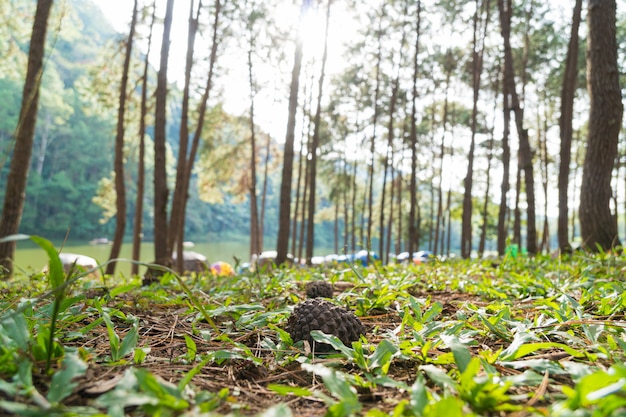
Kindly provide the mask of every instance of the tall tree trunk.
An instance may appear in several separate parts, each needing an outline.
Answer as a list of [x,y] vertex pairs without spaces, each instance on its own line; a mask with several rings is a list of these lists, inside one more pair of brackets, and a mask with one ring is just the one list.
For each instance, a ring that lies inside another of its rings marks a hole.
[[339,200],[337,200],[335,204],[334,217],[333,233],[334,253],[338,253],[339,230]]
[[525,188],[527,204],[527,251],[530,255],[534,255],[537,251],[537,238],[535,212],[535,203],[534,180],[532,156],[528,134],[528,130],[524,128],[524,113],[517,93],[515,84],[513,60],[510,42],[510,34],[512,7],[512,0],[498,0],[498,4],[500,13],[501,33],[504,45],[504,60],[505,72],[504,81],[507,86],[508,93],[511,101],[511,109],[514,114],[516,127],[519,139],[520,155],[520,166],[524,172]]
[[[154,234],[155,264],[171,266],[171,251],[169,245],[167,215],[168,193],[166,167],[166,119],[167,97],[167,77],[171,27],[173,18],[173,6],[174,0],[168,0],[167,2],[160,53],[160,68],[157,75],[157,82],[155,116],[154,149]],[[160,274],[155,271],[156,276]]]
[[[379,250],[381,259],[383,263],[388,263],[388,250],[385,254],[384,248],[385,234],[385,202],[386,192],[387,174],[389,166],[389,158],[393,151],[394,119],[399,87],[399,80],[400,70],[398,69],[397,75],[393,83],[392,92],[390,103],[388,127],[387,150],[383,164],[383,179],[381,195],[379,232],[380,236],[379,243]],[[403,44],[404,36],[401,44]]]
[[520,203],[522,183],[521,182],[522,167],[521,164],[521,155],[520,157],[521,150],[518,150],[518,162],[516,170],[515,198],[514,209],[513,234],[513,242],[521,247],[522,243],[521,232],[521,214]]
[[[379,231],[380,236],[379,243],[379,250],[381,259],[384,264],[388,263],[389,249],[385,250],[385,204],[387,176],[389,164],[390,153],[393,154],[394,121],[399,93],[400,76],[403,59],[403,55],[402,51],[405,45],[406,33],[404,22],[402,25],[402,36],[399,44],[398,61],[396,71],[396,75],[393,81],[389,109],[389,119],[388,123],[386,152],[383,164],[383,179],[381,195]],[[404,16],[408,15],[408,2],[404,1]],[[392,189],[391,205],[393,208],[393,187]],[[389,237],[391,233],[391,222],[389,225]],[[393,217],[392,213],[394,209],[391,209],[391,218]],[[389,241],[387,241],[387,248],[389,248]]]
[[[303,258],[303,251],[305,251],[305,243],[307,227],[307,212],[306,208],[310,190],[310,177],[309,160],[310,150],[312,146],[313,134],[312,130],[313,126],[313,123],[310,117],[308,117],[306,103],[303,103],[303,127],[306,123],[307,131],[303,136],[302,141],[306,136],[306,148],[303,156],[304,160],[304,181],[302,185],[302,207],[300,215],[300,224],[298,248],[298,257],[301,261]],[[314,81],[314,77],[312,74],[311,79],[311,93],[309,97],[309,110],[312,106],[313,87]]]
[[[488,209],[491,183],[491,174],[493,155],[493,151],[495,139],[495,122],[497,105],[497,101],[494,100],[494,104],[492,112],[493,114],[493,120],[489,140],[488,138],[487,155],[486,182],[482,214],[482,221],[478,252],[478,257],[482,258],[486,248],[486,236],[489,219]],[[494,87],[494,91],[498,91],[499,87],[499,78],[498,75],[493,83]]]
[[[402,244],[404,236],[403,223],[403,217],[404,213],[403,208],[403,188],[402,186],[403,180],[402,176],[400,172],[398,172],[397,187],[396,197],[397,217],[397,221],[398,225],[397,228],[396,241],[394,251],[397,255],[402,252]],[[402,160],[398,162],[401,164],[404,162]],[[405,151],[403,148],[401,152]]]
[[419,41],[421,17],[421,0],[417,1],[416,33],[414,50],[413,67],[411,115],[410,143],[411,169],[409,184],[409,190],[410,200],[408,226],[408,242],[407,249],[410,255],[417,249],[418,231],[416,215],[417,207],[417,132],[416,127],[417,123],[417,119],[416,115],[417,111],[416,107],[417,97],[417,82],[419,70],[418,56],[419,54]]
[[[443,182],[443,166],[445,154],[445,138],[447,130],[449,111],[449,98],[450,78],[455,65],[453,64],[454,60],[450,49],[448,49],[446,59],[446,71],[445,75],[446,79],[445,83],[446,85],[444,95],[444,106],[442,119],[442,133],[439,157],[438,188],[437,191],[437,210],[435,223],[434,244],[434,254],[437,255],[440,241],[440,227],[442,222],[443,210],[443,192],[442,188]],[[445,225],[445,220],[443,222]]]
[[367,199],[368,203],[367,240],[365,244],[369,251],[371,245],[373,218],[373,195],[374,173],[375,158],[376,132],[378,121],[379,111],[379,107],[378,103],[380,95],[380,89],[381,79],[380,75],[382,59],[382,37],[383,33],[382,24],[385,14],[385,7],[386,3],[383,3],[378,25],[377,36],[378,49],[377,53],[375,74],[376,72],[374,94],[373,101],[374,111],[372,119],[372,132],[370,144],[370,151],[371,155],[368,176],[368,195]]
[[267,188],[269,176],[269,167],[271,152],[271,136],[267,134],[266,138],[265,157],[264,163],[263,182],[261,194],[261,207],[259,227],[259,250],[262,251],[264,246],[264,233],[265,216],[267,197]]
[[389,216],[387,221],[386,238],[385,242],[386,242],[385,250],[381,252],[381,259],[384,259],[384,263],[389,263],[389,255],[391,252],[391,245],[393,230],[394,212],[395,182],[394,167],[393,162],[394,154],[392,150],[391,157],[391,176],[390,195],[390,199]]
[[352,167],[352,182],[351,187],[352,191],[351,198],[351,207],[353,208],[352,212],[351,221],[351,235],[350,250],[355,252],[356,248],[356,240],[357,230],[356,213],[359,212],[363,213],[364,209],[357,210],[357,171],[358,165],[356,161],[354,161]]
[[[293,213],[291,236],[292,255],[301,258],[301,250],[302,244],[298,245],[299,239],[302,235],[304,229],[303,226],[298,234],[298,225],[304,225],[304,208],[306,204],[306,179],[308,171],[305,166],[305,159],[308,160],[308,150],[309,148],[311,120],[308,116],[308,111],[307,104],[310,108],[312,102],[313,88],[307,94],[307,84],[305,81],[303,91],[303,95],[305,98],[302,105],[302,129],[298,157],[298,168],[296,182],[295,201],[295,205]],[[305,174],[304,183],[302,178],[303,166]],[[311,87],[314,82],[313,75],[311,78]],[[305,138],[307,147],[305,148]]]
[[607,250],[620,245],[617,230],[611,213],[609,204],[612,193],[611,186],[611,174],[617,154],[618,140],[623,114],[623,107],[619,82],[619,74],[617,61],[616,20],[616,0],[589,0],[588,5],[587,83],[590,100],[590,108],[587,147],[584,163],[579,214],[584,247],[592,251]]
[[[342,173],[345,179],[342,190],[343,206],[344,229],[343,250],[344,252],[348,245],[349,234],[350,216],[350,209],[349,202],[348,193],[351,188],[351,184],[349,172],[349,163],[347,159],[347,150],[344,145],[343,162],[343,171]],[[354,213],[354,208],[352,208],[352,213]]]
[[[579,161],[583,158],[582,154],[584,151],[584,147],[581,143],[581,132],[579,128],[576,132],[576,136],[573,138],[576,145],[575,160],[576,162],[573,173],[573,179],[572,183],[577,184],[582,182],[582,167]],[[574,206],[570,221],[571,221],[571,240],[574,241],[580,231],[577,227],[579,225],[578,218],[578,206]],[[573,187],[573,201],[579,201],[580,195],[580,187]]]
[[[137,191],[135,207],[133,230],[132,253],[132,258],[135,262],[140,260],[143,223],[143,209],[145,185],[145,146],[146,124],[147,106],[149,57],[151,48],[153,29],[155,18],[156,7],[153,1],[152,8],[152,17],[151,17],[147,49],[144,60],[144,67],[142,77],[141,105],[139,131],[139,146],[137,176]],[[131,265],[131,274],[136,276],[139,272],[139,266],[136,262]]]
[[314,128],[311,151],[310,166],[310,188],[308,205],[307,242],[306,258],[309,265],[313,256],[314,250],[315,212],[316,208],[317,152],[320,141],[321,105],[323,93],[323,84],[325,76],[325,71],[328,53],[328,36],[330,20],[330,13],[332,0],[328,0],[326,12],[324,38],[324,47],[321,64],[316,111],[314,118]]
[[[301,200],[302,180],[302,174],[304,162],[303,152],[304,150],[304,144],[301,140],[300,144],[297,163],[298,165],[296,181],[296,186],[295,205],[293,217],[292,227],[291,234],[292,232],[291,241],[291,251],[293,255],[299,257],[297,249],[298,235],[297,231],[299,223],[300,204]],[[305,136],[303,131],[302,140]]]
[[249,93],[250,105],[249,109],[250,113],[249,117],[250,135],[250,176],[249,191],[250,213],[250,256],[260,253],[261,249],[259,231],[259,221],[257,195],[257,165],[256,161],[257,157],[256,144],[255,117],[254,119],[256,87],[254,79],[253,62],[252,56],[255,46],[254,22],[255,22],[252,11],[248,18],[248,49],[247,54]]
[[[473,170],[475,146],[475,139],[477,128],[478,104],[483,66],[484,44],[485,39],[489,22],[490,0],[482,1],[476,0],[476,7],[474,18],[472,64],[472,77],[473,99],[471,126],[471,136],[466,177],[464,179],[464,192],[462,218],[461,239],[461,256],[464,258],[469,258],[472,248],[472,204]],[[486,16],[483,22],[482,16],[484,12]]]
[[[502,85],[503,109],[503,125],[502,148],[502,177],[500,191],[500,199],[497,230],[497,251],[500,256],[505,255],[506,246],[508,235],[507,215],[508,209],[508,192],[510,188],[510,147],[509,143],[510,125],[510,116],[508,87],[505,82]],[[504,68],[503,71],[503,78],[504,76]]]
[[[178,212],[179,219],[176,223],[179,229],[177,233],[176,246],[177,252],[182,254],[185,229],[186,206],[189,198],[189,187],[200,140],[203,130],[208,99],[212,88],[212,84],[217,58],[217,53],[220,39],[219,36],[219,27],[222,10],[221,5],[221,0],[215,0],[211,51],[209,59],[209,68],[205,87],[199,104],[197,125],[193,136],[188,158],[185,164],[185,170],[181,186],[183,191],[180,195],[181,200],[177,205],[181,206]],[[202,4],[200,1],[198,8],[202,8]]]
[[[43,71],[43,62],[48,21],[53,0],[38,0],[29,47],[27,71],[22,96],[22,100],[18,122],[15,132],[15,142],[7,182],[2,213],[0,220],[0,238],[17,233],[20,225],[24,206],[27,179],[34,139],[39,99],[39,93]],[[13,241],[0,243],[0,277],[5,278],[11,277],[13,273],[13,259],[16,245]]]
[[194,61],[194,50],[196,35],[198,31],[199,17],[201,5],[198,8],[194,18],[194,12],[195,0],[191,0],[189,4],[187,46],[183,92],[181,111],[181,118],[179,134],[179,152],[177,161],[176,180],[176,184],[174,189],[169,226],[169,248],[177,253],[176,262],[176,267],[178,271],[182,273],[184,269],[184,259],[181,251],[178,250],[177,244],[182,235],[182,230],[184,221],[181,212],[183,209],[183,201],[187,192],[184,186],[189,144],[189,107],[191,74]]
[[[448,188],[446,200],[446,209],[445,211],[447,215],[447,228],[446,251],[446,255],[449,256],[451,251],[451,243],[452,225],[451,218],[452,216],[451,209],[452,187],[451,184]],[[453,145],[454,141],[454,131],[452,131],[452,140],[450,144],[450,157],[452,161],[454,157],[454,149]]]
[[288,121],[284,149],[282,177],[280,192],[279,221],[279,226],[277,240],[277,254],[276,263],[280,265],[286,261],[289,241],[289,232],[291,217],[291,188],[292,183],[294,151],[293,151],[295,135],[295,123],[298,100],[299,82],[303,51],[302,28],[304,18],[310,6],[311,0],[303,0],[301,7],[298,27],[297,32],[295,52],[290,89]]
[[568,193],[571,155],[573,108],[576,89],[576,82],[578,70],[577,63],[579,44],[579,29],[581,18],[582,0],[576,0],[573,12],[571,34],[569,40],[562,87],[561,92],[561,114],[559,119],[560,133],[560,161],[558,177],[559,208],[558,223],[558,239],[560,251],[564,253],[571,253],[572,249],[568,237]]
[[540,154],[540,168],[543,192],[544,194],[544,217],[541,241],[539,251],[540,252],[546,251],[546,253],[550,253],[550,236],[549,229],[548,206],[549,186],[548,188],[549,175],[548,171],[549,165],[549,159],[547,147],[548,118],[547,109],[548,105],[545,95],[544,98],[544,114],[542,119],[537,111],[537,121],[538,143]]
[[434,170],[433,173],[433,177],[429,182],[430,197],[429,212],[429,230],[428,251],[434,251],[434,240],[435,230],[434,226],[435,214],[435,189],[433,184],[434,180]]
[[[109,261],[118,258],[122,246],[126,222],[126,191],[124,173],[124,137],[125,129],[124,125],[125,107],[127,96],[128,75],[129,71],[138,11],[138,1],[134,0],[133,10],[129,34],[127,41],[121,80],[115,146],[114,168],[115,174],[116,206],[116,225],[110,254]],[[109,275],[114,275],[117,262],[113,261],[108,263],[106,267],[105,273]]]

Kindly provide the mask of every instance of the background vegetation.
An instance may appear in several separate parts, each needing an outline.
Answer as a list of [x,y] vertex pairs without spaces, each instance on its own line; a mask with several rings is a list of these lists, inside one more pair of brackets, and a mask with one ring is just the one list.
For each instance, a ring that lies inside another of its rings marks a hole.
[[[536,189],[536,226],[528,224],[530,208],[514,130],[511,134],[510,190],[505,197],[504,224],[498,219],[504,162],[501,99],[501,44],[497,5],[487,1],[474,11],[472,3],[450,1],[426,2],[418,10],[416,2],[386,2],[355,7],[349,2],[337,2],[329,12],[331,36],[330,69],[321,103],[317,150],[315,240],[316,246],[355,249],[368,245],[380,252],[400,252],[409,248],[411,79],[417,73],[417,212],[414,218],[418,233],[413,249],[430,249],[438,253],[460,253],[467,172],[470,143],[475,145],[473,183],[470,195],[471,250],[497,249],[498,226],[515,242],[527,247],[528,226],[536,233],[540,251],[556,247],[555,225],[559,103],[573,5],[530,0],[513,4],[511,34],[514,65],[532,151]],[[113,167],[115,119],[126,35],[115,32],[92,2],[67,0],[53,9],[37,129],[20,232],[83,241],[102,236],[112,238],[116,213]],[[276,113],[284,113],[295,20],[286,24],[283,15],[297,17],[295,6],[280,3],[233,2],[222,7],[215,86],[190,189],[184,235],[191,240],[204,240],[208,234],[250,236],[250,110],[240,103],[240,114],[232,113],[233,74],[244,75],[246,49],[252,50],[250,66],[257,105],[256,194],[261,197],[261,186],[266,180],[262,224],[267,249],[272,249],[278,232],[280,172],[283,143],[277,115],[269,125],[262,115],[267,96],[274,97]],[[0,144],[3,150],[1,182],[6,181],[23,82],[33,4],[15,0],[1,6],[3,29],[0,87],[4,99],[0,106]],[[308,168],[297,165],[311,158],[310,151],[322,58],[321,42],[306,44],[297,120],[293,192],[302,194],[300,202],[293,201],[291,250],[302,254],[306,241],[303,186]],[[124,141],[127,225],[133,225],[136,201],[140,74],[150,21],[151,2],[139,2],[138,36],[132,59]],[[569,238],[579,240],[577,214],[589,101],[585,85],[585,34],[583,30],[578,60],[570,185]],[[167,141],[169,185],[173,188],[181,124],[182,78],[172,76],[168,85]],[[149,103],[145,189],[142,238],[154,238],[152,174],[153,104]],[[621,144],[613,179],[612,213],[620,224],[626,196],[621,185],[626,180],[625,147]],[[197,104],[207,62],[207,34],[194,59],[194,70],[191,74],[192,104]],[[481,47],[482,79],[477,105],[476,126],[472,127],[471,67],[477,48]],[[324,22],[325,4],[314,2],[309,6],[318,39]],[[626,41],[624,10],[619,6],[617,16],[618,53],[623,57]],[[215,5],[206,7],[199,22],[202,32],[210,33]],[[344,46],[332,36],[342,32],[342,24],[360,27]],[[156,69],[149,69],[149,85],[156,83]],[[420,23],[415,53],[415,24]],[[126,226],[125,235],[129,240],[134,230]],[[337,50],[344,61],[337,66]],[[413,69],[414,51],[419,66]]]

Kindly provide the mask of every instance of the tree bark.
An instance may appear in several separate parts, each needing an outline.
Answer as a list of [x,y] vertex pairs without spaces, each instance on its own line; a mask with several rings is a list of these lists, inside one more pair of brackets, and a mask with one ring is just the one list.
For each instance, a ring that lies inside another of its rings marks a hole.
[[560,252],[565,253],[571,253],[572,248],[568,238],[568,222],[569,218],[568,209],[568,195],[571,155],[571,149],[573,130],[572,124],[573,116],[573,107],[576,89],[577,69],[577,62],[579,46],[579,29],[581,18],[582,0],[576,0],[573,13],[571,33],[567,53],[561,96],[561,115],[559,119],[560,133],[560,161],[558,177],[559,209],[557,232]]
[[276,263],[280,265],[286,262],[289,240],[289,232],[291,216],[291,185],[293,173],[293,169],[295,129],[295,123],[298,100],[299,82],[303,51],[303,42],[301,33],[303,21],[305,15],[310,6],[311,0],[302,0],[295,51],[290,90],[288,119],[284,149],[282,177],[280,192],[279,221],[279,226],[277,240],[277,254]]
[[[440,230],[443,222],[445,228],[445,218],[442,223],[443,211],[443,192],[442,188],[443,182],[443,166],[445,154],[445,138],[448,124],[449,108],[449,94],[451,74],[455,66],[451,50],[448,49],[445,60],[445,83],[444,102],[442,120],[442,133],[439,157],[439,164],[437,198],[437,210],[435,224],[433,251],[435,255],[439,254]],[[443,249],[443,240],[441,245]]]
[[524,172],[525,188],[527,204],[527,250],[528,254],[533,255],[537,253],[537,238],[535,212],[535,203],[534,180],[532,154],[530,146],[528,134],[528,130],[524,128],[524,113],[517,93],[515,84],[513,60],[510,42],[510,37],[512,6],[512,0],[498,0],[498,4],[500,13],[501,33],[504,45],[504,65],[505,69],[504,82],[507,86],[507,90],[510,97],[510,105],[515,117],[516,129],[519,137],[520,157],[520,167]]
[[[388,250],[384,251],[385,231],[385,206],[386,188],[389,159],[393,152],[394,120],[399,88],[399,68],[398,72],[394,81],[393,80],[392,93],[390,103],[388,128],[387,149],[384,161],[383,172],[383,179],[381,195],[379,233],[380,233],[379,246],[379,250],[381,259],[384,263],[388,263]],[[402,45],[404,42],[404,35],[401,43]],[[402,56],[400,52],[400,61],[401,63]],[[391,197],[392,205],[393,207],[393,197]],[[393,162],[392,164],[392,171],[393,169]]]
[[419,70],[418,56],[419,54],[419,43],[421,11],[421,1],[418,0],[417,5],[416,32],[414,51],[413,68],[411,116],[410,142],[411,170],[409,184],[410,205],[409,209],[408,230],[408,242],[407,249],[410,255],[417,249],[418,231],[416,215],[417,207],[417,130],[416,132],[417,119],[416,115],[417,111],[416,107],[417,95],[417,82]]
[[[309,197],[310,181],[309,156],[312,145],[313,135],[312,129],[313,123],[310,117],[307,117],[307,104],[306,101],[303,105],[303,127],[306,121],[307,129],[301,140],[306,139],[306,147],[304,155],[300,154],[300,161],[302,161],[304,165],[304,178],[302,186],[302,201],[300,217],[298,248],[297,256],[301,261],[303,258],[303,251],[305,251],[305,241],[307,229],[307,202]],[[308,109],[312,108],[313,92],[314,77],[312,74],[311,79],[311,92],[308,99]],[[294,216],[295,218],[298,214],[297,210]]]
[[[307,172],[305,168],[305,179],[302,178],[303,167],[305,166],[304,157],[306,154],[308,157],[308,138],[310,137],[308,133],[310,125],[310,118],[307,126],[307,103],[310,103],[312,99],[312,93],[307,96],[307,84],[305,81],[303,91],[304,99],[302,113],[302,130],[299,151],[297,155],[297,171],[295,197],[295,205],[293,215],[291,230],[291,251],[294,256],[301,257],[301,251],[299,251],[298,239],[303,233],[298,234],[298,227],[301,223],[299,218],[302,206],[302,212],[304,212],[304,207],[306,203],[306,180]],[[307,138],[307,149],[304,148],[304,139]]]
[[307,244],[306,253],[307,263],[310,264],[313,256],[314,248],[315,217],[316,203],[316,189],[317,167],[317,151],[320,143],[321,117],[321,104],[323,93],[323,86],[325,75],[325,71],[328,53],[328,36],[330,20],[330,13],[332,0],[327,0],[326,18],[324,36],[324,47],[321,64],[316,111],[314,118],[314,129],[312,141],[312,145],[310,150],[311,158],[309,162],[310,176],[310,183],[308,207],[307,238]]
[[[143,216],[143,204],[145,185],[145,144],[146,126],[148,83],[149,58],[156,8],[153,2],[147,49],[144,60],[144,67],[142,77],[141,110],[139,132],[138,131],[139,139],[138,166],[137,171],[137,193],[135,207],[133,230],[132,258],[135,262],[140,260],[142,234]],[[136,275],[139,271],[139,265],[134,262],[131,266],[131,274]]]
[[[167,100],[167,75],[168,67],[171,29],[173,17],[173,6],[174,0],[167,0],[160,54],[160,66],[157,76],[156,103],[155,112],[154,155],[155,159],[154,164],[154,236],[155,264],[171,266],[171,251],[169,247],[167,214],[168,194],[166,167],[166,122]],[[161,275],[156,270],[155,275]]]
[[249,109],[250,113],[249,117],[250,135],[250,179],[249,190],[250,212],[250,256],[260,253],[261,250],[259,232],[259,221],[257,195],[257,166],[256,162],[257,156],[256,148],[255,121],[254,117],[256,88],[255,86],[252,55],[255,46],[254,25],[254,19],[251,14],[248,18],[248,49],[247,53],[248,73],[248,80],[250,91],[249,97],[250,101],[250,105]]
[[[491,189],[491,173],[495,139],[494,135],[495,131],[495,122],[497,106],[497,100],[494,100],[493,108],[492,112],[493,116],[493,120],[487,147],[486,189],[485,190],[482,214],[482,221],[478,252],[478,257],[482,259],[486,248],[486,239],[487,229],[489,222],[489,215],[488,211],[489,201],[489,197]],[[500,77],[497,74],[492,82],[493,89],[496,93],[499,88]]]
[[490,179],[492,163],[494,138],[492,133],[491,138],[488,140],[486,176],[486,182],[484,198],[482,210],[482,219],[481,230],[478,249],[478,258],[481,259],[484,255],[486,244],[486,236],[489,219],[488,212],[490,189]]
[[184,222],[184,216],[180,214],[183,207],[182,201],[183,201],[188,190],[184,187],[189,145],[189,107],[190,93],[191,73],[193,65],[193,61],[195,41],[198,30],[198,23],[201,5],[197,9],[196,14],[194,18],[194,9],[195,1],[191,0],[189,4],[187,43],[183,92],[181,111],[181,117],[179,133],[179,146],[177,162],[176,181],[172,199],[172,205],[169,224],[169,247],[171,251],[177,253],[176,260],[176,270],[182,273],[184,269],[184,258],[181,251],[176,248],[179,240],[182,235],[182,230]]
[[382,10],[380,15],[378,28],[376,33],[378,48],[376,60],[375,79],[375,85],[373,101],[374,110],[372,118],[372,134],[370,142],[370,151],[371,155],[368,173],[368,195],[367,199],[368,205],[367,236],[367,241],[363,242],[368,250],[368,252],[371,246],[373,219],[373,192],[375,156],[376,134],[376,130],[378,122],[379,110],[378,102],[380,95],[380,85],[381,83],[380,76],[382,57],[382,37],[383,33],[382,26],[383,19],[385,15],[385,7],[386,3],[383,3]]
[[[473,177],[473,170],[475,146],[475,139],[477,127],[478,103],[483,65],[484,44],[489,20],[490,0],[482,1],[476,0],[476,9],[474,17],[473,42],[472,65],[472,77],[473,99],[471,126],[471,136],[466,177],[464,179],[464,193],[462,219],[461,242],[461,256],[464,258],[470,258],[472,247],[472,216],[473,206],[472,199]],[[486,15],[484,22],[482,18],[483,8]],[[479,38],[479,31],[483,34]]]
[[509,143],[510,125],[510,116],[508,88],[505,82],[502,84],[503,106],[503,126],[502,149],[502,177],[500,191],[500,199],[497,232],[497,249],[500,256],[505,255],[506,246],[508,235],[507,215],[508,209],[507,195],[510,188],[510,147]]
[[[24,206],[27,179],[29,170],[37,118],[40,88],[43,71],[43,62],[48,21],[53,0],[38,0],[35,15],[29,49],[27,71],[22,96],[22,100],[18,122],[15,132],[15,143],[8,176],[2,213],[0,220],[0,238],[17,233],[20,225]],[[13,259],[16,245],[13,241],[0,243],[0,277],[5,278],[11,277],[13,273]]]
[[[182,199],[177,205],[181,206],[178,214],[179,218],[177,224],[178,229],[176,243],[178,253],[182,253],[185,230],[185,226],[186,208],[189,197],[189,187],[193,170],[194,164],[199,146],[201,137],[203,131],[208,100],[212,87],[213,76],[215,71],[219,41],[219,28],[221,13],[221,0],[215,0],[215,9],[214,13],[211,51],[209,59],[209,68],[206,82],[202,97],[201,97],[198,110],[198,119],[191,146],[185,167],[185,170],[181,187],[183,191],[180,195]],[[199,1],[199,10],[203,4]]]
[[266,207],[267,195],[267,188],[269,177],[269,168],[271,153],[271,135],[266,135],[265,157],[264,161],[263,180],[261,194],[261,207],[259,223],[259,250],[262,251],[264,246],[264,223]]
[[549,186],[549,159],[547,146],[548,124],[549,117],[547,109],[548,105],[545,95],[544,98],[544,113],[543,118],[539,117],[539,112],[537,112],[537,120],[538,142],[540,153],[540,169],[544,199],[544,217],[541,240],[539,248],[539,252],[543,252],[550,253],[550,236],[549,227],[548,208]]
[[592,251],[607,250],[620,245],[616,226],[610,210],[611,186],[611,175],[616,157],[623,113],[617,61],[616,24],[616,0],[589,0],[588,5],[587,83],[590,100],[590,108],[587,147],[584,163],[579,216],[584,247]]
[[124,125],[125,107],[127,97],[126,93],[128,82],[128,78],[138,11],[138,2],[135,0],[134,3],[129,35],[127,40],[125,57],[123,65],[121,85],[120,90],[115,147],[114,167],[115,175],[116,205],[116,225],[108,263],[106,267],[105,273],[109,275],[113,275],[117,264],[113,259],[118,258],[122,246],[126,222],[126,190],[124,178],[124,135],[125,129]]

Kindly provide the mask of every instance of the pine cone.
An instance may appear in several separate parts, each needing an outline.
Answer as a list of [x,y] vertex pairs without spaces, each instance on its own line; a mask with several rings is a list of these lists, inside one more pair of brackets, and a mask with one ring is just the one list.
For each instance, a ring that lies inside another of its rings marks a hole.
[[305,289],[306,289],[306,294],[308,298],[333,298],[333,287],[330,283],[320,280],[315,281],[311,281],[307,282]]
[[[345,345],[350,346],[352,342],[358,340],[361,335],[365,333],[365,328],[359,319],[353,313],[326,300],[319,298],[312,298],[297,305],[288,320],[287,327],[287,331],[290,335],[293,341],[306,340],[313,346],[313,340],[310,334],[311,330],[319,330],[327,334],[336,335]],[[317,343],[315,349],[316,352],[330,352],[334,350],[330,345]]]

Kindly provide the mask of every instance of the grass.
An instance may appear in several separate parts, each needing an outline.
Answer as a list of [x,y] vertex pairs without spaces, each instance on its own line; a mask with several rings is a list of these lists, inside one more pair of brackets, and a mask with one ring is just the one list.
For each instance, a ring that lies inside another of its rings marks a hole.
[[[568,259],[532,258],[505,258],[496,262],[454,261],[413,266],[397,265],[369,267],[338,266],[307,270],[283,269],[268,273],[222,277],[210,275],[178,276],[169,272],[151,286],[142,286],[140,278],[96,280],[88,272],[64,274],[56,265],[55,252],[45,239],[34,238],[51,258],[50,275],[34,275],[27,280],[0,283],[0,415],[47,416],[222,416],[229,415],[290,416],[593,416],[626,415],[626,295],[624,279],[626,257],[607,254],[591,255],[579,253]],[[333,336],[314,331],[316,343],[332,343],[338,353],[324,356],[309,356],[301,342],[294,344],[283,328],[294,305],[304,299],[304,282],[322,278],[336,285],[334,302],[357,313],[368,333],[348,347]]]

